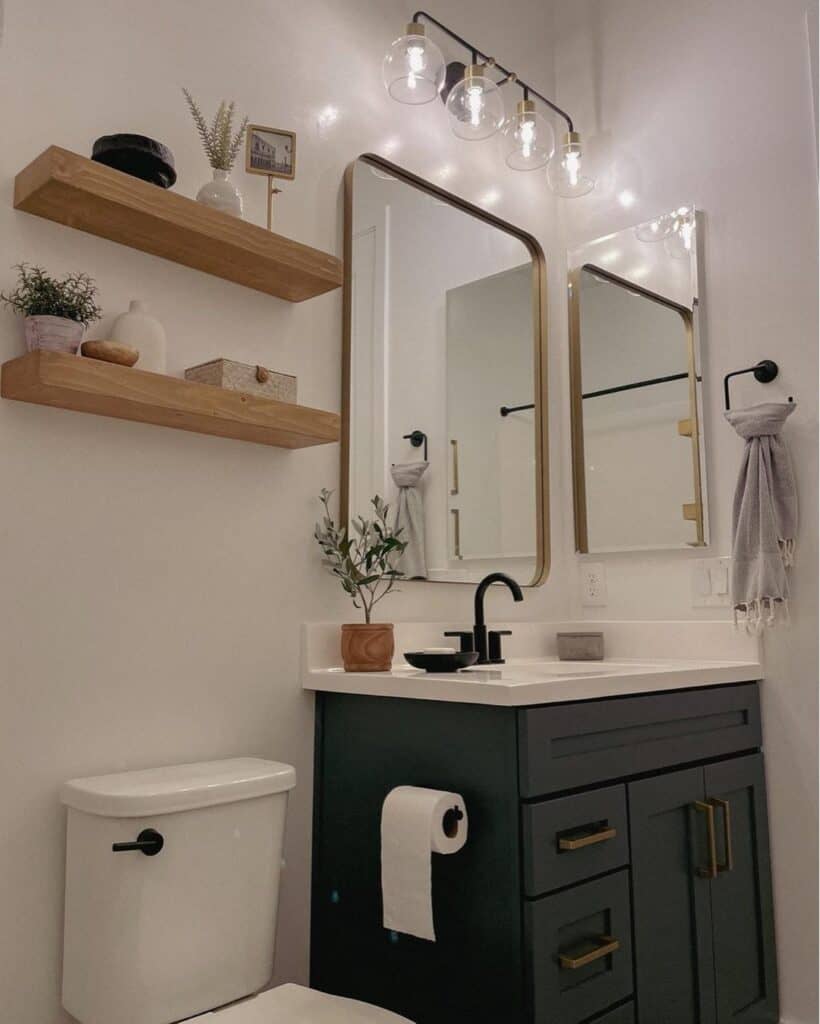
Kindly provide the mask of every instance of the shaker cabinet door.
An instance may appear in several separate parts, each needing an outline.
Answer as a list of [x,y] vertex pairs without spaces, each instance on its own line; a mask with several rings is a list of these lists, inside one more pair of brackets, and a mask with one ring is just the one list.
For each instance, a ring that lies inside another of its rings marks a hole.
[[716,1024],[710,896],[710,880],[702,875],[711,874],[715,858],[710,847],[715,811],[706,812],[703,768],[693,768],[631,783],[628,787],[633,875],[633,909],[637,1015],[638,1024]]
[[718,876],[711,882],[717,1013],[717,1024],[761,1024],[778,1020],[775,950],[763,755],[756,754],[707,766],[704,770],[707,800],[716,807]]

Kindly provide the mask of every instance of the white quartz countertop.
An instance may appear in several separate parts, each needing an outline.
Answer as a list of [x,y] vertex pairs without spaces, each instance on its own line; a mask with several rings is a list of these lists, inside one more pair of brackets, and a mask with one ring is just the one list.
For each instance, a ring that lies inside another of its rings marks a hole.
[[[736,631],[727,623],[602,623],[607,655],[604,661],[558,661],[554,648],[555,630],[569,624],[514,623],[515,635],[520,651],[509,643],[506,664],[478,666],[455,673],[427,673],[405,664],[399,651],[423,649],[441,640],[442,624],[415,623],[396,625],[396,658],[390,672],[346,673],[339,664],[338,624],[307,624],[304,631],[302,683],[305,690],[514,707],[594,699],[761,680],[764,675],[757,640]],[[702,657],[689,658],[690,651],[697,651]]]
[[437,674],[396,666],[388,673],[346,673],[341,667],[309,671],[304,680],[304,688],[320,691],[505,706],[521,706],[592,699],[703,686],[715,686],[760,679],[763,667],[757,662],[700,660],[571,662],[522,660],[494,666],[477,667],[454,673]]

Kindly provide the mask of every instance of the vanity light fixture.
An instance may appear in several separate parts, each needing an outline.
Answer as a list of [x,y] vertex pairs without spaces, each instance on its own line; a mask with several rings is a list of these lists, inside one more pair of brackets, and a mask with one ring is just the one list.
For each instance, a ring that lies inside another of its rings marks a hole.
[[489,138],[503,127],[505,119],[504,101],[498,86],[489,76],[489,65],[472,64],[465,67],[463,77],[449,92],[446,101],[446,108],[450,118],[451,129],[457,137],[470,141],[481,141]]
[[555,193],[565,198],[576,198],[587,194],[593,190],[595,183],[593,179],[582,173],[582,151],[579,133],[570,130],[564,135],[559,153],[550,161],[547,172],[548,182]]
[[528,98],[519,101],[514,115],[510,117],[503,130],[505,142],[505,157],[507,166],[515,170],[535,170],[545,166],[552,157],[555,149],[555,139],[552,127],[541,114],[537,112],[535,101]]
[[650,243],[662,241],[668,254],[677,258],[688,258],[692,247],[694,231],[694,213],[689,207],[683,206],[635,227],[635,236],[640,241]]
[[[488,139],[503,129],[503,147],[506,164],[513,170],[532,171],[547,167],[547,181],[553,192],[568,199],[585,195],[595,187],[595,180],[581,171],[582,153],[580,137],[570,116],[558,106],[520,79],[517,75],[424,11],[417,11],[401,36],[391,46],[383,62],[384,81],[388,92],[398,102],[410,104],[428,103],[438,94],[445,104],[454,134],[461,139],[473,141]],[[441,51],[426,35],[426,21],[470,53],[470,63],[454,61],[446,63]],[[551,125],[537,108],[536,100],[564,120],[567,128],[560,149],[556,154],[554,132]],[[501,87],[514,84],[524,92],[513,113],[507,120]]]
[[385,87],[393,99],[404,104],[417,105],[429,103],[440,94],[445,78],[445,60],[439,47],[426,37],[426,27],[415,18],[405,26],[405,33],[393,42],[383,61],[383,76]]

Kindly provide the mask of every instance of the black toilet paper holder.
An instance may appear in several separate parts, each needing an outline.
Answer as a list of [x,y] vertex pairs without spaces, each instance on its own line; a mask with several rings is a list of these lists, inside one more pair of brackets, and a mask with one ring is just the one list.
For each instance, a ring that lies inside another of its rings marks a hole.
[[457,832],[458,824],[464,817],[464,813],[459,806],[455,806],[444,813],[442,821],[442,827],[444,832],[449,838],[453,838]]

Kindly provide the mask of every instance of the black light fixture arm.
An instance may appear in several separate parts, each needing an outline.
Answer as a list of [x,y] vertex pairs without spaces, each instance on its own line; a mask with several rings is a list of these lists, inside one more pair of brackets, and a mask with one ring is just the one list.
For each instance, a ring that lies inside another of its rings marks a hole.
[[456,33],[441,22],[423,10],[414,12],[412,20],[417,23],[425,20],[435,26],[450,38],[470,52],[472,56],[472,63],[477,63],[479,58],[485,62],[490,63],[500,71],[504,77],[498,84],[513,83],[523,90],[524,99],[529,99],[532,95],[552,110],[566,122],[568,132],[574,132],[574,125],[570,115],[521,79],[513,72],[479,49],[472,43]]

